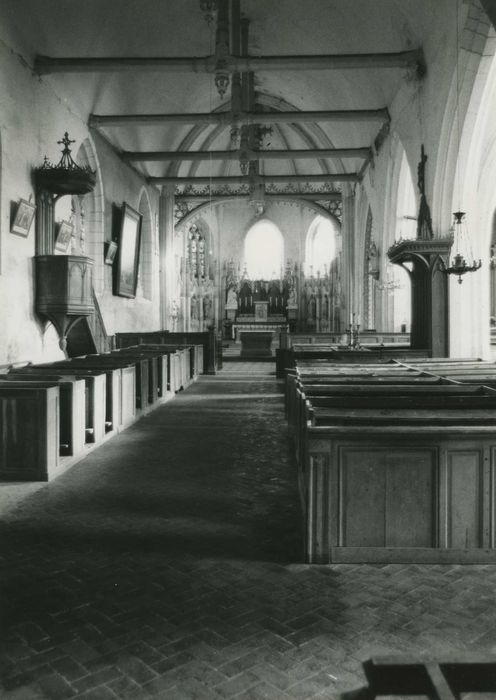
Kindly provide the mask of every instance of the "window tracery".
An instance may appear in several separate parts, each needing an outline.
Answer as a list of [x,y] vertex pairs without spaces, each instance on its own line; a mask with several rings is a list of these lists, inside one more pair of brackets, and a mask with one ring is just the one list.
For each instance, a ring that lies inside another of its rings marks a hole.
[[190,228],[188,234],[188,259],[191,277],[196,280],[203,280],[206,276],[206,251],[205,238],[197,226],[194,223]]

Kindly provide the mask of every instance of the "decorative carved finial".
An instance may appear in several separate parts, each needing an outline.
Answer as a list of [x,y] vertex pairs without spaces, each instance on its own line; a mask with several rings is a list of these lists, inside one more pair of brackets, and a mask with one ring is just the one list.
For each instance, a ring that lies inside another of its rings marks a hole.
[[431,215],[429,206],[428,206],[425,194],[425,167],[427,159],[428,159],[425,153],[423,143],[421,149],[421,158],[418,167],[418,186],[420,193],[420,202],[417,226],[417,240],[431,240],[434,238]]

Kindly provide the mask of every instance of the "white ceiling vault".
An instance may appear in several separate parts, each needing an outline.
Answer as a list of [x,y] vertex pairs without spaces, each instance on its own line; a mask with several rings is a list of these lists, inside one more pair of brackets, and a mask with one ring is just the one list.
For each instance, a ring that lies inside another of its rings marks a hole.
[[[216,20],[209,25],[197,0],[3,0],[3,15],[21,53],[48,82],[139,171],[158,184],[164,181],[153,178],[235,178],[241,184],[240,151],[252,159],[251,174],[265,176],[267,186],[275,179],[308,176],[338,189],[348,173],[351,181],[366,167],[380,133],[388,126],[388,109],[404,80],[419,80],[434,56],[452,0],[219,0]],[[255,145],[255,126],[240,131],[249,141],[232,140],[232,113],[244,115],[244,123],[272,127],[260,145]],[[222,66],[230,73],[228,90],[220,97],[213,78]],[[245,97],[240,103],[233,85],[237,72],[241,77]],[[216,123],[189,114],[224,114]],[[198,160],[186,160],[182,151],[208,151],[213,153],[193,156]],[[259,149],[278,152],[276,159],[252,153]],[[302,119],[291,118],[290,112],[318,112]],[[241,25],[247,32],[247,47],[243,45]],[[222,18],[227,14],[227,34],[223,34]],[[328,149],[346,149],[335,153]]]

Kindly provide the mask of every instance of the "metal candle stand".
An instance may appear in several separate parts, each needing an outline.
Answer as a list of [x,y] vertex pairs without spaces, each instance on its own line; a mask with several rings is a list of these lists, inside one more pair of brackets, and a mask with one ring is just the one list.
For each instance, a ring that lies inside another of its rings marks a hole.
[[356,350],[361,348],[359,337],[360,324],[355,324],[354,322],[355,314],[353,314],[353,319],[349,326],[347,330],[348,343],[347,344],[348,348]]

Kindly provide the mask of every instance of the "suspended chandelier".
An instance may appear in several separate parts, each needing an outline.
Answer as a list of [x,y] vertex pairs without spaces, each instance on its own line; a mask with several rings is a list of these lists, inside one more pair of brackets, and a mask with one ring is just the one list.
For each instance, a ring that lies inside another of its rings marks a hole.
[[[462,276],[467,273],[477,271],[481,266],[481,260],[476,261],[473,257],[471,247],[470,239],[465,218],[466,213],[459,210],[453,213],[454,219],[450,232],[453,241],[451,250],[456,250],[454,257],[450,256],[445,271],[448,274],[457,275],[459,285],[463,282]],[[458,0],[455,7],[456,23],[456,110],[457,152],[458,161],[460,158],[460,119],[459,96],[460,91],[459,78],[459,38],[458,15]],[[460,181],[459,164],[456,169],[456,174],[458,194],[458,198],[460,201]],[[466,258],[472,259],[472,265],[468,264]]]
[[463,282],[462,276],[469,272],[476,272],[482,265],[480,258],[478,261],[473,260],[471,265],[468,264],[462,252],[465,249],[470,250],[470,244],[466,227],[465,216],[465,212],[458,211],[454,213],[454,220],[451,232],[453,240],[453,246],[456,252],[453,258],[450,259],[450,265],[444,269],[446,273],[457,275],[459,285]]

